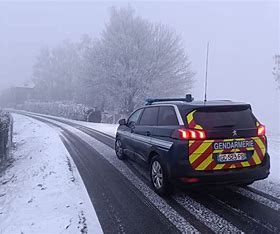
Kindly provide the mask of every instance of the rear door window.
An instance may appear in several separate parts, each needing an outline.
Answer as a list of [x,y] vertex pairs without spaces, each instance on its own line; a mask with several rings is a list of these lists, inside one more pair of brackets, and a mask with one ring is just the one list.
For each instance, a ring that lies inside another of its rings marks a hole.
[[159,110],[158,123],[159,126],[171,126],[178,125],[178,122],[176,114],[174,108],[171,106],[161,106]]
[[256,127],[255,119],[250,109],[246,109],[242,110],[220,111],[197,111],[194,115],[194,119],[196,124],[200,125],[205,129],[209,129],[230,128],[235,128],[239,129],[254,128]]
[[157,107],[147,107],[149,108],[145,108],[141,117],[139,124],[142,125],[146,125],[153,126],[157,125],[158,115],[159,108]]

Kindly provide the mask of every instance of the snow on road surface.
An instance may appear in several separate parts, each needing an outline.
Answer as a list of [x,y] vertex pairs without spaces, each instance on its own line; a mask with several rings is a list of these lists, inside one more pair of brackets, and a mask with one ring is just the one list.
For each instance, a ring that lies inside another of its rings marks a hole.
[[116,136],[117,129],[119,125],[117,124],[111,124],[99,123],[95,123],[80,121],[72,121],[83,126],[99,131],[111,136],[114,137]]
[[76,167],[60,139],[59,134],[56,130],[43,123],[30,118],[19,115],[13,115],[15,122],[14,128],[15,134],[14,141],[15,145],[15,149],[12,156],[13,160],[9,166],[0,176],[0,233],[103,233],[92,204]]

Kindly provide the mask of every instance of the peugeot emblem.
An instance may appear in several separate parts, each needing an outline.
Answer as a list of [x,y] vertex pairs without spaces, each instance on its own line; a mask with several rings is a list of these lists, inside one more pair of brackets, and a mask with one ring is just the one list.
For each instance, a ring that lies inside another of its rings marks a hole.
[[232,135],[233,133],[233,137],[237,137],[238,136],[237,131],[238,130],[233,130]]

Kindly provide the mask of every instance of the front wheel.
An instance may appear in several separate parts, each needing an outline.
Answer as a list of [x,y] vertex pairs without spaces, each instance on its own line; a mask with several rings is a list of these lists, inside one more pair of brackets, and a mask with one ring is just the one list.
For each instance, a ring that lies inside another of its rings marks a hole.
[[156,156],[151,160],[150,167],[150,174],[152,185],[155,191],[161,196],[163,196],[170,195],[172,192],[173,191],[172,186],[169,180],[167,170],[166,171],[158,156]]
[[123,160],[127,159],[126,158],[126,157],[123,150],[121,141],[119,140],[121,139],[116,139],[115,144],[115,151],[118,158],[118,159]]

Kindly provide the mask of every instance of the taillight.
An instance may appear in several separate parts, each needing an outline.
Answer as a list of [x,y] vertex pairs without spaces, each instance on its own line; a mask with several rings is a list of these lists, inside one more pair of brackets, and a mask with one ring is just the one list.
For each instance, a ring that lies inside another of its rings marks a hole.
[[264,125],[259,125],[257,129],[257,135],[260,136],[264,136],[266,134],[265,127]]
[[204,131],[203,130],[187,129],[178,129],[173,135],[173,137],[185,140],[201,140],[206,139],[206,135]]

